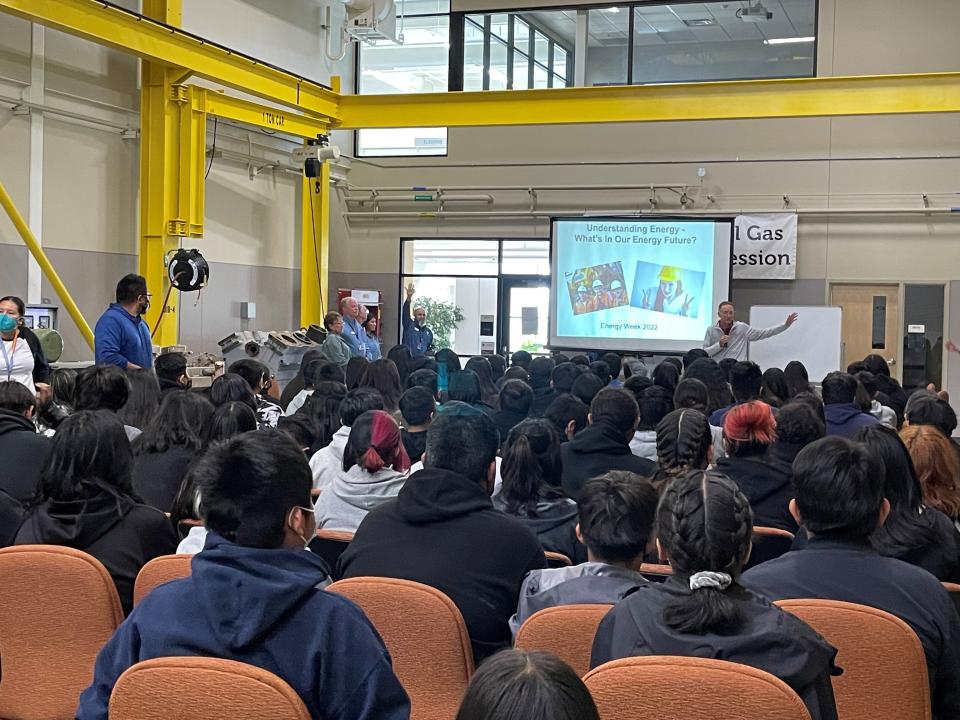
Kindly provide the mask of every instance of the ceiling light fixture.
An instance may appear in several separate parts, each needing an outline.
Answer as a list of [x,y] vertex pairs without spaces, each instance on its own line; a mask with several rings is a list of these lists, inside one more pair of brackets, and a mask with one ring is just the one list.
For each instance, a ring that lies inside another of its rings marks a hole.
[[815,41],[815,37],[811,36],[806,37],[797,37],[775,38],[766,39],[762,42],[766,45],[783,45],[788,44],[811,43]]
[[620,12],[620,8],[616,6],[612,6],[614,7],[603,8],[602,10],[603,12],[614,13],[618,13]]

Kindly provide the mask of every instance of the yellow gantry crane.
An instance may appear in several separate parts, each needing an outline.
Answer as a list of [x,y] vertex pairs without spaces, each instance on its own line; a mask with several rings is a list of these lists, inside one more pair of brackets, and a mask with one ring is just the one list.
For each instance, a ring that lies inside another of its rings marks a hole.
[[[101,0],[0,0],[0,11],[132,54],[144,60],[141,100],[140,193],[140,269],[154,293],[167,293],[166,256],[186,240],[203,236],[205,139],[208,114],[312,140],[334,129],[555,124],[804,117],[960,112],[960,73],[942,73],[669,84],[663,85],[395,95],[341,95],[338,78],[332,78],[329,87],[181,30],[182,0],[144,0],[142,16]],[[320,323],[320,299],[326,296],[329,235],[329,165],[323,162],[321,178],[303,180],[302,196],[300,324]],[[154,341],[162,346],[177,343],[176,295],[172,293]],[[195,76],[267,101],[263,105],[189,83]],[[53,269],[24,224],[17,228],[49,277]],[[52,281],[76,321],[84,327],[75,304],[53,272]],[[163,309],[153,307],[147,319],[152,327]]]

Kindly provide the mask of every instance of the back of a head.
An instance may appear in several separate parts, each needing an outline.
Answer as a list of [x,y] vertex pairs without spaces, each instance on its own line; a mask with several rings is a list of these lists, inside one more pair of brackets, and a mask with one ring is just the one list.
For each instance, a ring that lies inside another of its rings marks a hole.
[[511,365],[522,367],[529,372],[532,360],[532,356],[529,352],[522,350],[514,352],[511,356]]
[[300,413],[296,413],[291,416],[283,416],[278,419],[277,428],[285,433],[295,441],[299,447],[309,450],[317,440],[315,426],[311,419],[307,415]]
[[758,456],[764,454],[769,446],[776,440],[776,423],[769,405],[761,401],[753,401],[734,406],[726,415],[724,419],[723,432],[729,454],[736,457]]
[[506,370],[506,359],[501,355],[495,354],[488,357],[488,360],[491,366],[494,380],[498,380],[499,378],[503,377]]
[[683,370],[685,372],[694,361],[701,358],[708,358],[709,354],[702,348],[692,348],[685,353],[682,357]]
[[684,378],[698,379],[706,385],[710,399],[707,411],[711,413],[732,403],[732,398],[727,380],[726,373],[717,362],[709,358],[701,358],[694,361],[684,372]]
[[21,383],[17,381],[0,381],[0,410],[2,410],[20,415],[24,415],[28,409],[36,409],[36,396]]
[[482,399],[480,384],[478,376],[472,371],[468,370],[463,370],[450,376],[448,380],[448,396],[450,400],[464,402],[472,405],[480,403]]
[[185,353],[175,352],[167,352],[159,355],[154,362],[154,370],[158,378],[171,383],[175,383],[186,373],[187,363],[187,359]]
[[653,384],[668,390],[672,397],[672,395],[680,379],[680,372],[674,364],[664,361],[657,365],[654,369],[652,375]]
[[591,372],[587,372],[575,379],[571,388],[571,393],[589,406],[598,393],[605,387],[605,383],[599,378]]
[[730,375],[732,368],[736,365],[738,361],[734,358],[728,358],[723,359],[718,363],[724,374],[728,382],[730,381]]
[[588,422],[589,407],[576,397],[570,394],[559,394],[544,411],[543,417],[553,423],[555,427],[563,436],[571,420],[574,424],[574,434],[585,428]]
[[403,445],[399,426],[390,414],[382,410],[371,410],[362,414],[352,423],[350,434],[343,452],[342,469],[346,472],[357,465],[368,473],[374,474],[388,466],[399,472],[406,472],[411,464]]
[[247,403],[236,401],[227,401],[215,408],[202,433],[202,448],[209,448],[212,444],[221,442],[243,433],[256,430],[258,426],[256,414]]
[[792,398],[791,402],[797,403],[801,403],[809,407],[815,413],[822,423],[826,423],[824,408],[824,404],[822,400],[813,390],[799,393]]
[[51,383],[54,401],[73,407],[75,404],[76,384],[77,372],[74,368],[58,368],[53,372]]
[[458,403],[452,407],[444,407],[431,424],[427,432],[425,466],[459,474],[479,483],[484,481],[490,465],[496,456],[499,445],[499,434],[493,421],[484,413],[468,405]]
[[830,436],[812,443],[799,452],[793,463],[793,481],[796,503],[804,526],[815,535],[837,536],[852,539],[866,539],[876,530],[883,501],[883,472],[878,459],[862,444],[840,437]]
[[564,362],[555,366],[551,373],[551,381],[556,392],[561,393],[570,393],[575,380],[579,377],[582,372],[581,367],[569,362]]
[[435,356],[436,362],[447,366],[447,372],[450,374],[461,371],[462,367],[458,354],[449,348],[444,348],[436,352]]
[[66,419],[58,426],[50,451],[41,469],[40,483],[44,497],[64,501],[84,499],[97,493],[96,483],[101,483],[118,489],[122,494],[132,494],[133,454],[122,423],[115,414],[103,411],[78,411]]
[[141,434],[134,442],[133,447],[135,454],[162,453],[176,447],[194,451],[201,449],[201,435],[214,411],[213,407],[207,399],[195,393],[184,391],[179,391],[166,394],[158,409]]
[[101,364],[88,367],[81,370],[77,375],[75,399],[75,409],[80,410],[105,410],[116,412],[120,410],[127,401],[131,391],[131,386],[126,374],[118,366],[107,364]]
[[501,410],[525,415],[529,414],[530,409],[533,403],[534,396],[532,388],[526,383],[520,380],[508,380],[503,385],[499,394],[499,404]]
[[406,389],[408,390],[414,387],[421,387],[427,389],[432,395],[436,396],[438,391],[438,385],[439,379],[437,373],[431,370],[425,369],[421,369],[413,372],[408,376],[406,383]]
[[740,606],[725,593],[726,589],[736,582],[747,559],[752,536],[753,514],[749,503],[734,481],[719,473],[700,470],[691,470],[676,477],[664,490],[657,512],[657,537],[673,568],[675,578],[689,587],[689,593],[681,595],[664,609],[664,620],[668,626],[681,632],[696,634],[711,633],[724,634],[736,632],[744,620]]
[[604,386],[608,385],[612,378],[609,366],[604,361],[595,361],[590,363],[589,369],[595,376],[599,378]]
[[218,407],[229,402],[241,402],[247,405],[255,412],[257,408],[256,400],[250,387],[244,379],[238,375],[227,373],[215,379],[211,385],[209,397],[214,406]]
[[676,409],[666,415],[656,426],[656,440],[658,461],[661,469],[671,476],[683,470],[694,469],[705,470],[709,462],[709,453],[712,443],[712,435],[709,423],[705,415],[695,409]]
[[875,375],[881,375],[886,377],[890,377],[890,371],[888,361],[879,354],[870,354],[865,357],[863,361],[863,369],[867,370]]
[[560,489],[562,469],[559,435],[550,422],[541,418],[525,420],[514,426],[502,441],[502,455],[501,474],[503,481],[500,497],[506,504],[508,513],[515,514],[522,509],[529,513],[534,513],[538,502],[543,498],[562,497],[564,493]]
[[768,368],[762,375],[762,383],[761,396],[763,400],[772,406],[777,408],[786,403],[790,396],[789,389],[784,372],[778,368]]
[[791,398],[802,392],[809,392],[811,388],[809,381],[808,371],[802,362],[794,360],[787,363],[784,369],[784,373]]
[[875,374],[868,371],[864,370],[856,373],[854,376],[872,400],[879,390]]
[[354,356],[349,359],[345,368],[345,384],[350,391],[358,386],[361,379],[370,363],[366,358],[359,356]]
[[824,405],[839,404],[848,404],[853,403],[856,396],[857,388],[857,381],[852,375],[842,372],[836,371],[828,374],[823,378],[821,389],[821,394]]
[[680,381],[675,390],[673,399],[675,408],[680,409],[687,408],[694,409],[706,415],[709,404],[709,392],[705,384],[700,380],[693,378],[685,378]]
[[482,356],[474,356],[469,358],[464,367],[465,370],[469,370],[475,373],[480,381],[482,390],[488,388],[494,390],[492,369],[488,359]]
[[600,391],[594,398],[590,406],[590,415],[594,424],[603,423],[611,426],[623,434],[632,433],[637,424],[639,413],[639,408],[631,393],[625,390],[614,388],[607,388]]
[[649,371],[643,361],[636,357],[631,356],[623,357],[621,362],[623,374],[625,380],[635,376],[647,377]]
[[683,367],[682,358],[675,356],[671,355],[663,358],[663,363],[667,363],[673,365],[679,373],[683,373]]
[[571,356],[570,361],[571,363],[575,364],[587,369],[589,368],[590,361],[588,357],[582,354]]
[[641,392],[638,402],[639,422],[639,430],[650,431],[655,430],[659,422],[669,413],[674,410],[673,397],[672,391],[659,385],[652,385]]
[[160,387],[156,376],[150,369],[139,369],[127,371],[127,378],[130,384],[130,392],[124,405],[118,412],[121,419],[126,425],[144,430],[156,414],[160,404]]
[[412,355],[409,347],[402,345],[395,345],[386,353],[386,358],[394,362],[396,366],[401,380],[401,384],[404,384],[411,371]]
[[938,430],[932,426],[911,424],[901,429],[900,436],[908,450],[921,486],[925,503],[943,512],[952,519],[956,520],[960,515],[960,489],[957,478],[960,477],[960,465],[955,446]]
[[541,356],[532,359],[529,366],[530,382],[532,387],[537,388],[547,387],[550,383],[551,379],[551,375],[555,367],[555,362],[550,358]]
[[383,397],[377,390],[367,387],[359,387],[347,392],[339,406],[339,416],[342,425],[349,427],[362,414],[370,410],[381,410],[385,409]]
[[762,387],[762,373],[758,365],[750,361],[739,361],[730,369],[730,383],[734,398],[739,404],[759,399]]
[[295,506],[311,507],[312,473],[303,452],[287,434],[281,431],[269,429],[237,436],[208,450],[197,463],[193,471],[200,490],[202,515],[209,530],[240,546],[270,549],[282,546],[287,512]]
[[408,389],[400,398],[399,409],[407,426],[421,426],[427,424],[436,409],[435,394],[425,387],[415,386]]
[[117,283],[115,297],[117,303],[125,304],[134,302],[142,295],[146,294],[147,290],[146,280],[143,276],[131,273],[121,278]]
[[908,399],[904,414],[909,425],[921,425],[932,426],[942,433],[947,438],[951,437],[957,426],[957,416],[952,407],[944,400],[936,395],[925,390],[914,392]]
[[602,355],[601,359],[608,367],[613,380],[619,378],[622,367],[622,360],[619,354],[613,352],[609,352]]
[[517,366],[511,366],[505,370],[504,379],[509,380],[521,380],[529,385],[530,380],[529,374],[523,367]]
[[510,649],[500,652],[483,663],[474,675],[463,699],[455,720],[600,720],[597,708],[587,688],[573,670],[558,657],[550,653]]
[[598,562],[629,562],[642,557],[652,534],[658,499],[657,492],[649,480],[629,471],[614,470],[586,481],[582,486],[578,500],[578,515],[581,534],[591,556]]
[[623,384],[623,388],[632,393],[635,399],[639,403],[643,391],[652,386],[653,382],[651,378],[637,375],[631,375]]
[[777,442],[789,444],[798,447],[803,447],[825,436],[825,425],[823,421],[809,405],[794,400],[784,405],[780,410],[776,418],[776,424]]
[[314,389],[316,385],[321,379],[321,369],[333,364],[323,358],[319,358],[310,361],[302,370],[303,379],[305,388],[310,389]]
[[252,358],[242,358],[231,363],[225,373],[237,375],[246,381],[252,392],[256,393],[260,391],[261,386],[270,376],[270,370],[265,364]]
[[396,410],[402,391],[402,386],[398,369],[395,363],[388,359],[378,359],[368,365],[357,387],[368,387],[379,391],[382,397],[386,408]]

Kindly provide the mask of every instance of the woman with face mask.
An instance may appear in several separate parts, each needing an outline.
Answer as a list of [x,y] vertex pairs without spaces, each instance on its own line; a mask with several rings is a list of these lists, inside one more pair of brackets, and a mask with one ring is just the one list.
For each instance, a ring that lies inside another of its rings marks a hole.
[[49,378],[51,374],[51,369],[44,355],[39,339],[24,323],[25,305],[19,297],[13,296],[0,297],[0,376],[0,380],[19,382],[38,395],[42,405],[49,399],[50,393]]

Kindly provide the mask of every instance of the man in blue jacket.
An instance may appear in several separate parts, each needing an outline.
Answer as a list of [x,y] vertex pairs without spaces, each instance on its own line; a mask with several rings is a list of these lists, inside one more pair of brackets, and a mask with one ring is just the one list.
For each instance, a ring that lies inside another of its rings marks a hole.
[[126,370],[152,367],[153,362],[151,332],[142,317],[149,307],[151,297],[144,277],[134,274],[128,274],[119,281],[116,288],[116,302],[110,306],[99,319],[95,328],[95,363],[100,364],[112,364]]
[[354,297],[345,297],[340,304],[340,310],[344,325],[341,336],[350,348],[351,356],[367,358],[367,335],[360,322],[360,305]]
[[426,319],[426,310],[422,307],[415,307],[411,313],[411,302],[416,289],[412,283],[406,287],[406,299],[402,308],[402,344],[408,347],[413,357],[426,355],[434,346],[434,336],[432,330],[425,325]]
[[114,634],[97,658],[93,683],[81,694],[77,720],[107,720],[110,695],[119,676],[130,666],[148,659],[167,656],[201,656],[230,659],[258,666],[282,678],[302,699],[312,717],[336,720],[408,720],[410,703],[394,672],[385,645],[362,611],[346,598],[323,589],[330,581],[325,561],[304,549],[315,533],[314,511],[311,505],[311,472],[301,450],[281,431],[263,430],[244,434],[208,451],[196,467],[208,535],[204,550],[192,560],[192,576],[162,585],[146,597]]
[[824,379],[821,386],[827,435],[853,438],[860,428],[880,422],[871,414],[862,412],[861,408],[855,402],[858,381],[851,375],[843,372],[831,372]]

